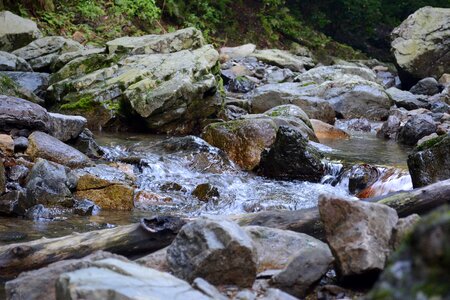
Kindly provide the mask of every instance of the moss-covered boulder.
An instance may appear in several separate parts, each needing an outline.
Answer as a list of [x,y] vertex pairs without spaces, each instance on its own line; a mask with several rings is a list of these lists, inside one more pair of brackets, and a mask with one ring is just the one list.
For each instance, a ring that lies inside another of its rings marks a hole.
[[42,104],[44,103],[44,101],[32,92],[22,87],[9,77],[3,74],[0,74],[0,95],[15,97],[28,100],[35,103]]
[[314,67],[315,63],[311,57],[307,56],[303,56],[295,55],[287,51],[276,49],[265,49],[261,50],[257,50],[248,55],[252,56],[263,62],[267,64],[289,69],[296,72],[303,72],[307,69]]
[[445,180],[450,178],[450,134],[446,134],[424,142],[415,149],[408,157],[408,163],[409,171],[411,175],[414,187],[422,187],[438,181]]
[[372,290],[365,298],[372,300],[435,299],[450,299],[450,276],[448,271],[450,268],[450,231],[450,209],[447,205],[430,214],[422,220],[396,253],[392,257],[389,264]]

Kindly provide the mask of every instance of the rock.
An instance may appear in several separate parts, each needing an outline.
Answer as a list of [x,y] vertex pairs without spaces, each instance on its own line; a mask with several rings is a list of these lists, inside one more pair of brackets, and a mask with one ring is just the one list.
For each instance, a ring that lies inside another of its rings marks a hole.
[[67,145],[55,138],[43,132],[35,131],[29,137],[29,145],[27,149],[26,154],[30,156],[34,161],[38,158],[42,158],[70,167],[78,167],[87,165],[91,163],[88,157],[83,154],[77,150]]
[[256,49],[256,45],[252,44],[246,44],[241,46],[233,47],[221,47],[219,53],[220,53],[221,61],[224,62],[231,59],[246,57],[252,54]]
[[45,96],[46,90],[48,86],[49,77],[50,75],[46,73],[28,72],[0,72],[0,74],[4,75],[8,77],[12,80],[19,86],[42,98],[46,97]]
[[248,96],[251,102],[251,109],[252,113],[262,113],[274,107],[282,105],[291,104],[298,106],[304,111],[305,111],[309,118],[316,119],[329,123],[334,123],[335,115],[336,115],[331,105],[326,101],[318,97],[310,96],[304,90],[309,88],[296,83],[282,83],[280,84],[268,84],[257,88]]
[[0,50],[10,52],[14,50],[22,47],[26,45],[36,39],[41,37],[42,35],[38,29],[36,23],[30,20],[23,18],[12,13],[8,11],[0,11]]
[[350,135],[346,132],[345,131],[319,120],[311,119],[311,123],[313,127],[314,131],[316,135],[319,139],[346,139],[350,138]]
[[431,96],[440,93],[442,89],[440,85],[436,79],[432,77],[428,77],[421,80],[410,89],[410,92],[414,94],[423,95],[427,95]]
[[247,226],[243,228],[251,238],[255,246],[258,259],[258,274],[267,270],[278,270],[285,269],[293,256],[304,255],[311,252],[316,252],[320,253],[329,250],[328,246],[324,243],[308,235],[301,233],[291,231],[259,226]]
[[133,200],[134,190],[129,184],[129,180],[125,174],[113,168],[105,166],[100,168],[98,166],[94,168],[88,168],[78,171],[79,178],[77,183],[75,197],[82,199],[88,199],[92,201],[101,208],[107,210],[131,210],[134,206]]
[[291,259],[287,267],[277,274],[271,279],[271,285],[272,285],[288,293],[297,297],[304,297],[307,292],[329,269],[334,260],[333,256],[329,248],[326,244],[322,243],[322,246],[314,249],[309,247],[300,249]]
[[283,69],[276,67],[271,67],[266,69],[266,72],[264,78],[263,77],[264,82],[271,84],[272,83],[277,83],[288,82],[293,81],[293,80],[295,76],[293,72],[291,70],[287,69]]
[[[24,209],[19,207],[19,203],[25,200],[22,199],[26,196],[22,193],[23,192],[13,190],[6,193],[1,196],[0,197],[0,215],[5,215],[11,217],[21,216],[25,215],[25,211]],[[0,176],[1,178],[1,173]],[[0,184],[1,186],[1,181]]]
[[0,95],[1,95],[20,98],[25,99],[38,104],[43,104],[45,100],[43,100],[33,93],[26,89],[20,86],[13,80],[0,72]]
[[398,220],[397,214],[395,210],[387,206],[380,204],[326,197],[319,198],[319,208],[320,216],[325,228],[327,242],[332,250],[337,262],[337,269],[341,276],[347,277],[354,276],[372,276],[377,274],[384,269],[388,257],[391,251],[390,243],[393,232]]
[[217,288],[209,283],[205,280],[201,278],[197,278],[192,282],[192,287],[215,300],[228,300],[229,298],[221,294]]
[[359,164],[354,166],[347,172],[343,173],[343,177],[348,177],[348,188],[350,193],[357,195],[373,184],[379,179],[380,175],[378,168],[367,164]]
[[283,68],[287,68],[295,72],[301,72],[305,71],[305,69],[314,67],[314,62],[312,58],[305,56],[299,56],[292,54],[287,51],[275,49],[266,49],[262,50],[257,50],[250,54],[250,56],[254,57],[263,62],[267,64],[277,66]]
[[50,67],[54,64],[60,55],[65,53],[78,51],[83,49],[83,46],[77,42],[60,36],[48,36],[36,40],[26,46],[14,51],[13,54],[26,60],[35,71],[58,71]]
[[93,134],[89,129],[85,128],[78,136],[76,139],[71,141],[70,144],[75,148],[86,155],[91,158],[100,158],[104,153],[104,152],[94,139],[94,135]]
[[198,127],[202,121],[219,110],[221,103],[220,97],[215,95],[217,88],[217,83],[213,72],[218,60],[218,52],[208,45],[194,50],[183,50],[178,52],[162,54],[153,54],[126,56],[116,63],[107,66],[95,64],[87,67],[90,73],[78,75],[56,82],[48,89],[52,99],[57,103],[63,111],[82,115],[87,118],[89,128],[98,129],[117,126],[116,122],[123,122],[123,115],[134,115],[128,123],[132,124],[138,122],[140,127],[145,126],[149,129],[157,132],[187,134],[192,132]]
[[399,248],[401,244],[409,235],[410,234],[421,219],[419,215],[415,214],[412,214],[407,217],[399,219],[395,229],[394,232],[393,240],[392,245],[395,250],[399,249]]
[[204,183],[196,186],[194,190],[192,191],[192,195],[202,202],[208,202],[211,200],[218,199],[220,195],[218,189],[210,184],[208,183]]
[[275,141],[277,126],[273,120],[269,119],[245,119],[241,120],[236,120],[223,123],[219,123],[211,124],[204,128],[202,138],[210,144],[221,149],[227,153],[228,157],[245,170],[252,170],[259,164],[261,156],[261,152]]
[[450,59],[450,45],[448,41],[450,37],[450,8],[435,8],[427,6],[420,9],[411,15],[396,28],[392,31],[392,47],[396,61],[401,71],[399,74],[402,81],[406,88],[412,85],[420,79],[427,77],[441,78],[442,74],[450,72],[450,65],[447,63]]
[[52,75],[50,82],[51,84],[58,81],[77,75],[82,75],[88,73],[101,66],[109,66],[109,64],[118,58],[114,55],[108,56],[105,48],[93,48],[87,49],[83,48],[83,49],[75,51],[64,53],[57,57],[57,58],[53,63],[51,67],[52,70],[58,70],[58,72]]
[[107,49],[110,54],[115,53],[140,54],[171,53],[186,50],[190,50],[199,48],[205,45],[205,41],[201,32],[193,27],[183,29],[162,35],[148,35],[137,37],[122,37],[109,42],[107,42]]
[[14,141],[10,135],[6,134],[0,134],[0,152],[7,156],[12,156],[14,153]]
[[313,129],[311,122],[307,114],[299,107],[295,105],[287,104],[285,105],[280,105],[275,107],[268,110],[263,113],[264,116],[272,117],[275,121],[276,119],[277,118],[293,118],[301,120],[305,125],[311,129]]
[[417,143],[417,145],[421,145],[421,144],[426,142],[439,136],[438,135],[437,133],[433,133],[433,134],[428,135],[420,139]]
[[321,84],[327,81],[332,81],[350,79],[354,78],[354,76],[358,76],[361,79],[377,83],[377,76],[375,72],[370,69],[366,67],[362,67],[347,65],[334,65],[330,66],[324,66],[316,67],[308,71],[297,76],[295,79],[296,82],[299,82],[304,84],[309,82],[310,83]]
[[417,225],[412,233],[399,250],[394,255],[386,269],[382,274],[379,280],[365,299],[392,299],[396,300],[407,299],[445,299],[449,298],[450,294],[448,283],[448,271],[450,267],[450,260],[448,259],[450,243],[448,237],[450,234],[450,210],[448,206],[443,206],[442,208],[428,215]]
[[51,125],[51,132],[52,136],[64,142],[77,138],[86,127],[87,121],[84,117],[78,116],[74,116],[64,115],[56,113],[49,113]]
[[241,76],[243,77],[237,77],[233,79],[231,79],[227,87],[228,91],[235,93],[247,93],[254,89],[256,85],[255,81],[254,81],[249,78],[245,76]]
[[450,134],[446,134],[432,139],[421,144],[408,156],[408,165],[414,188],[425,186],[438,181],[450,178]]
[[0,71],[18,71],[31,72],[32,70],[31,66],[23,59],[12,54],[7,52],[1,51],[0,52]]
[[448,86],[450,83],[450,74],[446,73],[444,73],[440,78],[438,82],[441,84],[445,86]]
[[20,129],[24,128],[29,129],[47,131],[49,121],[49,117],[46,110],[42,107],[33,103],[22,99],[0,95],[0,127],[6,130],[16,128]]
[[6,179],[5,172],[4,163],[3,159],[0,159],[0,195],[4,193],[5,193],[6,189]]
[[407,91],[403,91],[394,87],[389,88],[385,91],[394,102],[397,107],[402,107],[408,110],[412,110],[420,108],[429,108],[430,104],[427,97],[423,95],[416,95],[412,93]]
[[427,115],[413,115],[400,130],[398,136],[398,140],[402,143],[408,145],[414,145],[422,138],[435,132],[436,132],[436,125],[431,116]]
[[74,259],[64,260],[50,264],[49,266],[36,270],[22,273],[16,278],[6,283],[5,288],[7,299],[12,300],[22,299],[35,300],[40,300],[44,299],[49,300],[56,300],[56,282],[62,274],[73,271],[86,268],[91,267],[95,261],[113,257],[119,259],[126,260],[126,258],[107,252],[99,251],[80,259]]
[[292,296],[278,289],[270,288],[265,291],[265,293],[259,298],[257,299],[262,300],[298,300],[298,298]]
[[98,206],[92,201],[85,199],[84,199],[80,201],[76,201],[74,207],[74,213],[81,216],[87,216],[96,215],[100,212],[100,207]]
[[234,284],[241,287],[250,287],[255,279],[257,267],[257,259],[254,247],[250,238],[238,225],[230,221],[224,220],[216,220],[201,218],[187,224],[182,228],[173,242],[169,247],[167,253],[167,261],[172,271],[176,276],[184,279],[190,282],[199,277],[203,278],[213,284]]
[[167,248],[169,247],[167,247],[142,257],[134,261],[137,263],[146,267],[158,270],[164,272],[170,272],[166,257],[167,257]]
[[263,152],[261,156],[260,171],[263,175],[271,178],[286,179],[295,179],[316,182],[320,181],[324,174],[324,164],[321,162],[322,154],[315,148],[307,143],[309,142],[302,136],[300,132],[285,126],[280,126],[277,132],[276,139],[270,149]]
[[72,194],[68,187],[68,179],[66,170],[64,166],[42,159],[37,159],[37,160],[28,177],[26,186],[27,190],[26,194],[26,198],[23,203],[20,203],[20,208],[27,209],[39,204],[47,206],[56,206],[71,207],[73,204]]

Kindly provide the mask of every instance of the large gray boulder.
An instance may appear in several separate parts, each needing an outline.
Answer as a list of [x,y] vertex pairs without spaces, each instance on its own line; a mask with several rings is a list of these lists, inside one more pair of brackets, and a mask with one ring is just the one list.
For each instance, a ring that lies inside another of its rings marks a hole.
[[408,91],[404,91],[399,89],[395,87],[390,88],[385,91],[394,102],[396,106],[400,108],[404,108],[408,110],[412,110],[420,108],[429,108],[430,104],[428,101],[428,97],[424,95],[416,95]]
[[308,71],[297,76],[295,79],[296,82],[306,83],[311,82],[318,84],[320,84],[326,81],[330,81],[339,80],[356,76],[369,81],[378,82],[376,73],[370,69],[366,67],[347,65],[333,65],[331,66],[322,66],[314,68]]
[[409,145],[415,145],[418,141],[424,137],[436,132],[437,127],[435,122],[431,116],[426,114],[419,114],[417,115],[413,115],[400,130],[398,134],[398,141],[404,144]]
[[255,279],[257,268],[257,259],[255,249],[250,238],[245,231],[236,224],[228,220],[210,219],[202,218],[191,222],[182,227],[176,238],[167,250],[167,258],[168,264],[171,270],[176,276],[191,282],[197,277],[201,277],[213,284],[233,284],[243,287],[250,287]]
[[48,36],[34,41],[26,46],[14,51],[13,54],[26,60],[35,71],[58,71],[56,70],[51,70],[52,64],[57,60],[59,56],[65,53],[78,51],[84,48],[82,45],[75,41],[59,36]]
[[303,72],[307,69],[314,67],[315,64],[313,59],[308,56],[298,56],[291,53],[287,51],[276,49],[266,49],[262,50],[257,50],[248,55],[256,58],[261,61],[267,64],[277,66],[283,68],[287,68],[295,72]]
[[384,268],[388,257],[392,250],[391,245],[391,240],[393,233],[398,221],[398,217],[395,210],[385,205],[352,200],[341,199],[333,197],[326,197],[322,196],[319,200],[319,210],[321,219],[324,225],[327,241],[336,259],[337,266],[337,270],[341,276],[347,277],[352,276],[373,275],[381,272]]
[[443,180],[450,179],[450,133],[435,138],[420,144],[408,157],[408,165],[414,187],[416,188],[424,186]]
[[4,96],[0,95],[0,127],[4,129],[11,129],[15,128],[22,129],[29,129],[47,131],[50,119],[46,109],[37,104],[19,98]]
[[28,72],[32,71],[31,67],[25,60],[10,53],[2,51],[0,51],[0,71],[23,71]]
[[7,71],[9,72],[0,72],[0,74],[4,75],[8,77],[13,80],[16,84],[25,89],[38,96],[44,98],[46,89],[47,89],[50,75],[48,73],[28,72],[13,72]]
[[123,37],[107,42],[107,49],[110,54],[114,53],[141,54],[168,53],[176,52],[184,50],[190,50],[199,48],[205,45],[205,41],[201,32],[193,27],[182,29],[174,32],[161,35],[148,35],[137,37]]
[[23,18],[12,13],[8,11],[0,11],[0,51],[5,51],[10,52],[21,47],[25,46],[34,40],[43,36],[37,27],[36,23],[30,20]]
[[112,258],[94,261],[91,267],[62,274],[59,278],[56,284],[56,300],[110,299],[117,299],[138,300],[145,299],[166,300],[170,299],[177,300],[207,300],[212,298],[191,287],[188,283],[175,277],[171,274],[144,267],[132,262],[128,262]]
[[396,28],[392,31],[392,42],[391,44],[394,55],[401,72],[399,74],[405,87],[409,87],[420,79],[427,77],[433,77],[438,80],[445,73],[450,73],[450,34],[450,8],[435,8],[427,6],[420,9],[411,15]]
[[428,77],[421,80],[410,89],[410,92],[414,94],[423,95],[427,95],[431,96],[439,93],[442,89],[441,85],[439,83],[435,78],[431,77]]
[[78,116],[65,115],[56,113],[49,113],[50,118],[51,122],[50,126],[50,131],[52,136],[64,142],[77,138],[85,128],[87,124],[87,120],[84,117]]
[[56,138],[49,135],[43,132],[35,131],[29,137],[29,144],[26,153],[31,159],[35,160],[38,158],[42,158],[70,167],[78,167],[85,166],[91,163],[90,159],[85,155],[71,146],[65,144]]

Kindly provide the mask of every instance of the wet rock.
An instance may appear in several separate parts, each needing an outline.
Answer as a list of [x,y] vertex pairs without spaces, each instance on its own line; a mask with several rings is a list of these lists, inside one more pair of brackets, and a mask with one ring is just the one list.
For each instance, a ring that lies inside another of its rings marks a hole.
[[10,53],[2,51],[0,51],[0,71],[19,71],[30,72],[32,71],[31,67],[25,60]]
[[347,139],[351,136],[348,133],[341,129],[337,128],[332,125],[331,125],[319,120],[311,119],[311,123],[313,127],[314,131],[316,135],[319,139]]
[[219,198],[220,195],[218,189],[212,185],[208,183],[204,183],[196,186],[194,190],[192,191],[192,195],[202,202],[208,202],[215,199]]
[[29,137],[29,145],[27,149],[26,154],[30,156],[34,160],[41,158],[45,159],[64,165],[71,167],[76,167],[85,166],[91,163],[88,157],[83,154],[77,150],[67,145],[55,138],[43,132],[35,131]]
[[[61,54],[82,50],[83,46],[77,42],[60,36],[48,36],[36,40],[24,47],[14,51],[13,54],[26,60],[35,71],[50,71],[50,70],[52,65]],[[58,71],[56,70],[51,70],[52,71]]]
[[0,95],[15,97],[28,100],[34,103],[40,104],[44,104],[45,101],[33,93],[26,89],[21,87],[17,83],[7,76],[0,73]]
[[41,37],[42,33],[38,29],[36,23],[30,20],[23,18],[12,13],[8,11],[0,11],[0,50],[9,52],[22,47],[26,45],[36,39]]
[[423,95],[427,95],[431,96],[440,93],[442,89],[440,85],[436,79],[432,77],[428,77],[421,80],[410,89],[410,92],[414,94]]
[[7,156],[10,156],[14,154],[14,141],[10,135],[6,134],[0,134],[0,152]]
[[48,208],[41,204],[38,204],[26,210],[25,217],[27,219],[35,221],[39,221],[44,220],[49,221],[59,216],[60,212],[58,211],[52,210]]
[[89,216],[98,214],[100,210],[100,207],[98,206],[92,201],[85,199],[78,201],[75,202],[73,209],[74,207],[74,213],[78,215],[85,216]]
[[305,234],[291,231],[259,226],[248,226],[243,228],[254,242],[258,259],[258,274],[267,270],[278,270],[285,269],[294,255],[306,255],[311,252],[318,252],[329,251],[328,245],[312,237]]
[[222,47],[219,52],[220,53],[221,61],[224,62],[228,60],[238,58],[245,57],[250,55],[256,50],[256,46],[253,44],[246,44],[241,46],[233,47]]
[[135,208],[139,209],[144,210],[157,206],[164,205],[170,205],[174,204],[172,198],[163,196],[156,193],[144,190],[142,190],[136,193],[135,192],[134,200],[134,204]]
[[140,54],[169,53],[185,50],[190,50],[199,48],[205,45],[205,41],[201,32],[193,27],[183,29],[162,35],[148,35],[137,37],[122,37],[109,42],[107,42],[107,49],[110,54],[115,53]]
[[334,123],[335,114],[334,110],[328,102],[321,98],[308,95],[304,90],[309,88],[296,83],[283,83],[281,84],[269,84],[259,87],[253,91],[249,98],[251,102],[251,109],[252,113],[262,113],[277,106],[291,104],[298,106],[307,114],[309,118],[316,119],[329,123]]
[[75,148],[86,155],[91,158],[97,158],[101,157],[104,153],[104,152],[94,139],[94,135],[89,129],[85,128],[78,136],[78,137],[74,140],[69,143]]
[[412,233],[399,250],[393,256],[391,261],[372,290],[364,299],[392,299],[396,300],[405,299],[446,299],[450,296],[450,292],[448,284],[448,271],[450,267],[450,262],[448,258],[449,253],[450,241],[447,237],[450,235],[450,210],[448,206],[444,206],[439,210],[431,213],[427,216],[417,225]]
[[87,124],[87,120],[83,117],[79,116],[74,116],[64,115],[56,113],[49,113],[51,121],[51,134],[56,138],[64,142],[77,138],[80,134],[85,128]]
[[17,128],[19,129],[24,128],[36,130],[47,131],[49,121],[49,117],[46,110],[42,107],[34,103],[22,99],[5,96],[0,96],[0,127],[7,129]]
[[173,273],[179,277],[191,281],[200,276],[212,284],[233,284],[243,287],[248,287],[252,285],[256,276],[257,264],[257,259],[254,247],[250,238],[237,224],[226,220],[216,220],[201,218],[187,224],[180,231],[174,241],[169,247],[167,253],[167,257],[168,263]]
[[14,140],[14,151],[17,152],[25,152],[28,147],[28,138],[24,137],[16,137]]
[[0,74],[4,75],[8,77],[12,80],[19,86],[42,98],[46,98],[45,97],[46,90],[48,86],[49,75],[48,73],[28,72],[0,72]]
[[394,87],[385,90],[394,102],[397,107],[402,107],[408,110],[412,110],[420,108],[429,108],[430,104],[427,97],[423,95],[416,95],[412,93],[407,91],[403,91]]
[[20,205],[22,208],[27,209],[38,204],[42,204],[46,206],[58,206],[71,207],[73,204],[72,194],[68,187],[68,181],[67,172],[64,166],[56,163],[50,162],[44,159],[38,159],[30,172],[26,186],[27,190],[26,194],[26,198]]
[[275,49],[266,49],[262,50],[257,50],[250,54],[250,55],[267,64],[283,68],[287,68],[295,72],[302,72],[310,68],[314,67],[314,62],[311,57],[303,56],[299,56],[292,54],[287,51]]
[[245,119],[241,120],[236,120],[223,123],[217,123],[208,125],[203,131],[202,138],[210,144],[221,149],[227,153],[228,157],[236,163],[242,168],[246,170],[252,170],[259,164],[262,152],[265,148],[270,146],[274,141],[276,136],[277,126],[273,120],[269,119]]
[[450,72],[448,61],[450,60],[449,44],[441,41],[449,40],[450,34],[449,19],[450,9],[446,8],[435,8],[428,6],[420,9],[411,15],[396,28],[392,31],[392,47],[396,61],[400,69],[399,75],[406,87],[410,86],[420,79],[427,77],[432,77],[439,78],[442,74]]
[[49,266],[36,270],[22,273],[16,278],[6,283],[5,288],[7,299],[12,300],[23,299],[36,300],[40,300],[44,299],[49,300],[56,300],[56,290],[55,286],[56,282],[62,274],[80,269],[91,267],[94,261],[101,260],[107,258],[114,258],[126,260],[126,258],[107,252],[99,251],[80,259],[74,259],[64,260],[50,264]]
[[[270,109],[263,113],[264,116],[272,117],[274,121],[277,122],[277,118],[282,119],[290,119],[288,118],[298,119],[302,121],[305,125],[311,129],[313,129],[312,125],[308,116],[301,108],[295,105],[287,104],[285,105],[280,105]],[[307,135],[311,136],[311,134]]]
[[398,140],[402,143],[408,145],[414,145],[422,138],[435,132],[436,132],[436,125],[431,116],[427,115],[413,115],[400,130],[398,136]]
[[324,164],[321,162],[322,154],[315,148],[307,143],[309,142],[298,131],[281,125],[277,132],[276,139],[270,149],[263,152],[261,156],[260,171],[263,175],[271,178],[286,179],[295,179],[316,182],[320,181],[324,173]]
[[[349,183],[348,187],[350,192],[354,194],[357,194],[364,190],[376,182],[380,175],[378,170],[376,167],[366,164],[362,164],[360,165],[356,165],[351,168],[348,173]],[[345,173],[343,176],[347,176]]]
[[298,75],[294,80],[298,82],[305,83],[311,82],[317,84],[321,84],[327,81],[331,81],[354,78],[352,77],[356,76],[364,80],[370,81],[377,82],[377,77],[374,71],[366,67],[362,67],[347,65],[333,65],[331,66],[322,66],[314,68],[302,74]]
[[271,280],[271,285],[272,285],[288,293],[297,297],[304,297],[307,292],[329,269],[334,260],[333,256],[330,249],[326,244],[322,243],[322,246],[317,248],[301,248],[290,260],[286,268],[276,275]]
[[237,77],[233,79],[231,79],[227,87],[228,91],[236,93],[247,93],[254,89],[256,85],[255,81],[254,81],[247,77],[243,76],[241,77]]
[[25,178],[28,176],[30,170],[29,169],[27,166],[19,164],[16,165],[9,168],[8,176],[9,180],[18,182],[22,185],[24,185]]
[[389,139],[396,139],[401,127],[401,119],[394,115],[390,115],[387,120],[388,121],[385,121],[380,129],[377,133],[377,137],[379,137]]
[[88,199],[92,201],[102,209],[111,210],[131,210],[134,206],[133,202],[134,190],[131,186],[125,184],[121,181],[103,174],[91,174],[87,171],[88,173],[81,175],[78,180],[76,190],[75,197],[82,199]]
[[175,182],[167,182],[163,184],[160,187],[161,190],[166,192],[169,191],[181,191],[186,189],[181,185]]
[[3,159],[0,159],[0,195],[3,194],[6,190],[6,179],[4,163]]
[[374,276],[383,270],[388,257],[391,251],[390,243],[394,229],[398,221],[398,217],[395,210],[387,206],[380,204],[326,197],[319,198],[319,212],[325,229],[327,241],[335,256],[338,270],[341,276],[347,277],[352,276]]
[[13,216],[22,216],[25,214],[25,210],[19,207],[19,202],[25,201],[24,200],[25,195],[22,192],[18,191],[10,191],[5,194],[1,196],[0,197],[0,215]]
[[408,156],[408,165],[414,188],[425,186],[438,181],[450,178],[450,134],[446,134],[432,139],[421,144]]

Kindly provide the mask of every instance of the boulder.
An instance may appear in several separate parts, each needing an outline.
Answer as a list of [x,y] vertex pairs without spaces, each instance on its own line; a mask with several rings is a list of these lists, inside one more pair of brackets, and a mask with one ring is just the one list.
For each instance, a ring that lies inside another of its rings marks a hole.
[[23,203],[20,203],[20,207],[24,209],[28,209],[36,205],[41,204],[47,206],[56,206],[71,207],[73,203],[72,195],[69,189],[69,181],[65,167],[59,164],[48,161],[44,159],[37,159],[28,177],[26,186],[27,190],[26,194],[26,198]]
[[217,85],[213,70],[218,60],[218,52],[208,45],[194,50],[184,50],[172,53],[136,55],[122,58],[117,64],[96,64],[85,66],[90,73],[84,74],[75,72],[74,76],[54,83],[48,89],[51,97],[60,107],[64,111],[85,116],[88,120],[88,126],[97,130],[111,125],[129,115],[134,115],[129,124],[137,123],[157,132],[186,134],[194,131],[204,119],[217,112],[220,107],[221,98],[215,95]]
[[395,87],[390,88],[385,91],[394,102],[396,106],[400,108],[404,108],[408,110],[412,110],[422,108],[429,108],[430,104],[427,97],[423,95],[416,95],[408,91],[403,91]]
[[0,11],[0,50],[10,52],[21,47],[25,46],[34,40],[41,37],[42,33],[38,29],[36,23],[30,20],[23,18],[12,13],[8,11]]
[[[60,70],[58,73],[66,74],[67,73],[61,70],[62,68],[67,66],[71,62],[76,60],[78,62],[75,65],[80,66],[79,62],[88,59],[93,62],[99,63],[98,62],[102,63],[102,61],[96,58],[102,57],[106,57],[112,60],[116,57],[114,55],[110,56],[106,55],[106,48],[83,48],[83,49],[75,51],[63,53],[54,61],[51,67],[52,70]],[[71,73],[76,71],[73,69],[76,69],[73,64],[70,64],[70,69],[69,67],[65,68],[66,70],[71,69]],[[84,72],[87,73],[89,69],[84,69]],[[90,65],[88,63],[84,65]],[[75,70],[80,72],[81,70]]]
[[[22,201],[23,203],[25,195],[21,192],[16,190],[12,190],[0,196],[0,215],[4,216],[13,217],[22,216],[25,214],[25,210],[19,206]],[[0,186],[1,184],[1,173],[0,175]],[[0,240],[5,241],[1,237]],[[0,173],[1,171],[1,165],[0,167]]]
[[448,299],[450,295],[448,271],[450,267],[449,253],[450,241],[448,238],[450,234],[450,208],[444,205],[442,208],[428,215],[418,224],[399,250],[395,253],[386,269],[381,275],[379,280],[365,299],[392,299],[396,300],[409,299]]
[[392,41],[391,45],[397,64],[400,69],[399,75],[405,88],[412,86],[420,79],[428,77],[440,78],[442,74],[450,72],[450,45],[450,8],[435,8],[427,6],[420,9],[411,15],[396,28],[392,32]]
[[4,193],[5,193],[6,189],[6,177],[5,172],[4,163],[2,159],[0,159],[0,195]]
[[357,76],[364,80],[371,81],[377,83],[377,76],[375,72],[370,69],[366,67],[362,67],[349,65],[334,65],[330,66],[324,66],[316,67],[308,71],[297,76],[295,79],[296,82],[305,83],[311,82],[317,84],[321,84],[327,81],[343,80],[353,78]]
[[225,220],[201,218],[184,225],[173,242],[169,247],[167,251],[167,261],[172,272],[178,277],[186,280],[192,282],[195,278],[200,277],[213,284],[234,284],[241,287],[250,287],[255,279],[257,268],[257,259],[255,250],[251,239],[242,228],[235,223]]
[[107,49],[110,54],[114,53],[139,54],[170,53],[186,50],[190,50],[199,48],[205,45],[205,41],[201,32],[193,27],[182,29],[174,32],[161,35],[148,35],[137,37],[123,37],[107,42]]
[[249,55],[256,58],[261,61],[267,64],[283,68],[287,68],[295,72],[303,72],[307,69],[314,67],[315,64],[313,59],[311,57],[294,55],[287,51],[276,49],[266,49],[262,50],[257,50]]
[[258,274],[268,270],[281,270],[287,268],[292,258],[300,255],[307,256],[307,253],[316,252],[327,252],[331,253],[328,246],[324,243],[308,235],[301,233],[291,231],[259,226],[246,226],[244,229],[253,241],[256,250],[258,261]]
[[218,199],[220,196],[218,189],[214,186],[208,183],[204,183],[196,186],[194,190],[192,191],[192,195],[198,199],[200,201],[204,202],[208,202],[215,199]]
[[77,138],[85,128],[87,124],[87,120],[83,117],[79,116],[74,116],[64,115],[56,113],[49,113],[50,120],[51,126],[51,135],[59,140],[65,142]]
[[261,156],[261,152],[275,141],[277,126],[274,120],[268,119],[244,119],[231,121],[223,123],[216,123],[208,125],[203,131],[202,138],[210,144],[221,149],[227,153],[228,157],[245,170],[252,170],[259,164]]
[[343,130],[319,120],[311,119],[310,121],[312,125],[314,131],[318,139],[346,139],[351,138],[349,134]]
[[23,88],[40,97],[44,98],[46,90],[48,86],[49,78],[50,75],[48,73],[28,72],[0,72],[0,74],[4,75],[8,77],[12,80],[19,86]]
[[221,61],[224,62],[228,60],[233,59],[245,57],[251,55],[256,49],[256,45],[252,44],[246,44],[241,46],[233,47],[221,47],[219,53],[220,53]]
[[0,71],[19,71],[30,72],[32,71],[31,67],[25,60],[10,53],[2,51],[0,51]]
[[70,167],[78,167],[87,165],[91,163],[88,157],[79,151],[70,146],[65,144],[59,140],[43,132],[35,131],[29,137],[29,145],[27,149],[26,153],[31,159],[36,160],[37,158],[41,158],[49,160]]
[[408,165],[410,174],[413,182],[413,186],[416,188],[424,186],[443,180],[450,179],[450,134],[446,134],[427,141],[419,145],[408,157]]
[[126,258],[107,252],[99,251],[80,259],[72,259],[59,261],[51,264],[46,267],[36,270],[22,273],[16,278],[6,283],[5,287],[6,295],[6,299],[11,300],[25,299],[32,300],[56,300],[56,283],[62,274],[85,268],[91,267],[95,261],[107,258],[113,258],[126,260]]
[[384,269],[388,257],[391,252],[391,240],[394,229],[398,221],[398,217],[395,210],[387,206],[379,204],[350,200],[322,196],[319,200],[319,208],[320,216],[325,228],[327,242],[332,250],[337,262],[337,270],[341,276],[345,277],[358,276],[371,276],[376,275]]
[[26,129],[46,131],[48,130],[48,124],[50,123],[50,119],[46,109],[36,104],[23,99],[5,96],[0,95],[0,127],[7,130],[15,128],[20,129]]
[[26,60],[35,71],[58,71],[51,68],[52,64],[55,63],[58,58],[61,54],[82,50],[83,46],[77,42],[60,36],[48,36],[36,40],[26,46],[14,51],[13,54]]
[[283,83],[279,84],[269,84],[256,88],[248,97],[251,103],[251,113],[262,113],[277,106],[291,104],[298,106],[307,114],[309,118],[321,120],[328,123],[334,123],[335,115],[336,115],[331,105],[326,101],[318,97],[308,95],[308,94],[305,90],[309,89],[313,86],[303,86],[297,83]]
[[43,100],[33,93],[25,88],[22,87],[12,79],[6,75],[2,74],[4,72],[0,72],[0,95],[20,98],[28,100],[34,103],[40,104],[44,104],[45,101]]
[[10,135],[6,134],[0,134],[0,152],[4,155],[8,156],[12,156],[14,153],[14,141]]
[[409,145],[414,145],[422,138],[435,132],[437,128],[436,124],[430,115],[422,114],[413,115],[400,130],[398,134],[398,141],[404,144]]
[[314,147],[308,144],[308,140],[304,138],[300,132],[294,129],[284,126],[280,126],[277,132],[275,141],[271,146],[269,150],[265,150],[262,154],[260,164],[260,172],[267,177],[281,179],[293,179],[316,182],[319,182],[323,176],[325,171],[324,165],[321,160],[322,154]]
[[410,89],[410,92],[414,94],[423,95],[427,95],[431,96],[440,93],[442,89],[440,85],[436,79],[432,77],[428,77],[421,80]]

